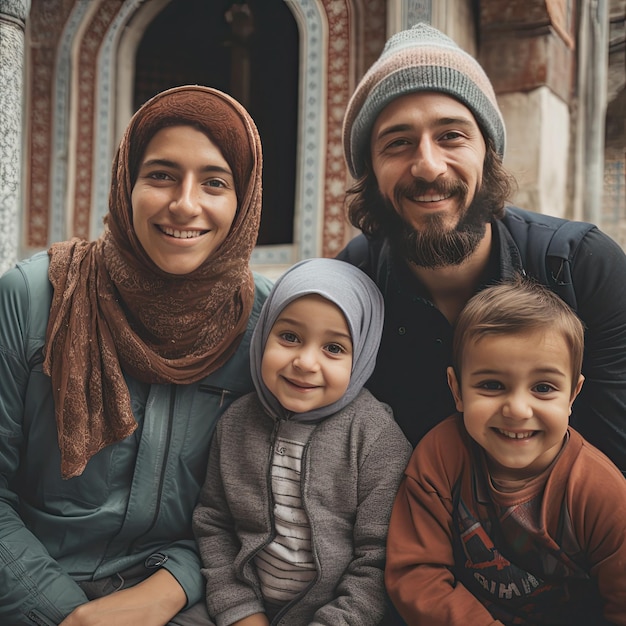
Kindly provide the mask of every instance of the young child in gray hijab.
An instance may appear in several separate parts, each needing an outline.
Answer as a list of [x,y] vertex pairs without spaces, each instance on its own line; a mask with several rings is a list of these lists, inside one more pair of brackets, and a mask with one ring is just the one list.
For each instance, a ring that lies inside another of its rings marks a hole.
[[207,605],[217,625],[267,626],[281,621],[291,626],[357,624],[376,626],[383,621],[387,603],[383,579],[387,528],[394,497],[412,449],[387,408],[362,387],[373,371],[383,326],[383,300],[375,284],[360,270],[339,260],[310,258],[293,266],[277,280],[261,312],[251,343],[251,369],[256,392],[235,400],[219,421],[213,438],[206,479],[193,520],[207,582]]

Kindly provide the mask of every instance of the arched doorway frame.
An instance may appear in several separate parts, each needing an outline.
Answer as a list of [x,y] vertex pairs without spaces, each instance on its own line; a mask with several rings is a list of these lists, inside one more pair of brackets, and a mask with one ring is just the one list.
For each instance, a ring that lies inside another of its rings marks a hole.
[[53,85],[52,106],[51,143],[50,148],[51,164],[50,187],[50,219],[48,240],[52,242],[66,239],[69,227],[68,223],[73,213],[71,201],[75,180],[76,161],[71,146],[76,124],[75,118],[71,117],[71,111],[77,109],[76,102],[77,96],[73,88],[75,76],[72,70],[76,56],[75,45],[80,39],[80,33],[98,6],[88,0],[79,0],[74,6],[64,27],[59,42],[54,66],[55,78]]

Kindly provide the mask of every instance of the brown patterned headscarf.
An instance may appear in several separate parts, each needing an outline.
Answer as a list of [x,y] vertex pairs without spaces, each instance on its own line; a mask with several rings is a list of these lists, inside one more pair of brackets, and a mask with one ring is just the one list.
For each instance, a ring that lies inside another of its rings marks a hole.
[[[115,156],[105,233],[93,243],[74,239],[51,246],[49,275],[54,291],[46,337],[44,371],[51,376],[61,458],[61,472],[65,479],[81,474],[90,458],[101,449],[130,435],[137,427],[122,371],[145,383],[191,384],[221,367],[235,351],[245,331],[254,298],[254,284],[248,261],[256,242],[260,220],[262,155],[259,135],[252,119],[241,105],[223,92],[199,86],[184,86],[165,91],[148,101],[132,118]],[[237,197],[237,212],[227,238],[200,267],[186,275],[175,275],[162,271],[145,252],[133,230],[131,195],[146,146],[158,130],[175,125],[190,125],[203,132],[219,148],[233,172]]]

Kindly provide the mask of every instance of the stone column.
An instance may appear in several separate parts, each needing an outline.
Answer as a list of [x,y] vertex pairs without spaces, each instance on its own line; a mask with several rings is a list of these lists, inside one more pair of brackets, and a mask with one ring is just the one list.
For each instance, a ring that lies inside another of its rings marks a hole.
[[0,275],[10,268],[18,258],[20,223],[20,200],[23,97],[24,85],[23,81],[25,21],[30,9],[30,0],[0,0],[0,130],[0,208]]
[[575,130],[574,175],[572,201],[574,217],[594,223],[602,228],[602,212],[604,181],[605,124],[607,108],[609,30],[609,18],[606,0],[582,0],[580,4],[578,69],[577,76],[578,81],[577,100],[578,106]]
[[570,123],[570,102],[573,82],[574,48],[572,18],[575,0],[511,0],[505,3],[498,0],[483,0],[480,4],[480,60],[493,83],[507,128],[507,144],[504,165],[518,179],[519,191],[513,201],[522,207],[542,213],[565,216],[568,205],[568,170]]
[[432,0],[389,0],[387,3],[387,37],[411,27],[418,22],[423,22],[432,23]]
[[387,0],[387,33],[388,37],[402,30],[408,29],[419,22],[427,22],[450,37],[463,49],[473,56],[476,56],[475,12],[473,0]]

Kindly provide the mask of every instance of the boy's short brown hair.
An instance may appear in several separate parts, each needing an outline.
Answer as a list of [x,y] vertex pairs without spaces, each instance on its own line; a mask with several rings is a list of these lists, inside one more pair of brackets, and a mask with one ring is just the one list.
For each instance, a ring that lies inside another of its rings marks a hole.
[[517,276],[515,279],[486,288],[471,298],[459,316],[455,328],[452,350],[452,364],[460,382],[462,355],[468,344],[489,335],[519,334],[536,330],[552,330],[560,333],[565,340],[570,352],[572,371],[572,384],[574,390],[581,372],[584,348],[584,328],[582,323],[570,307],[549,289],[525,277]]

